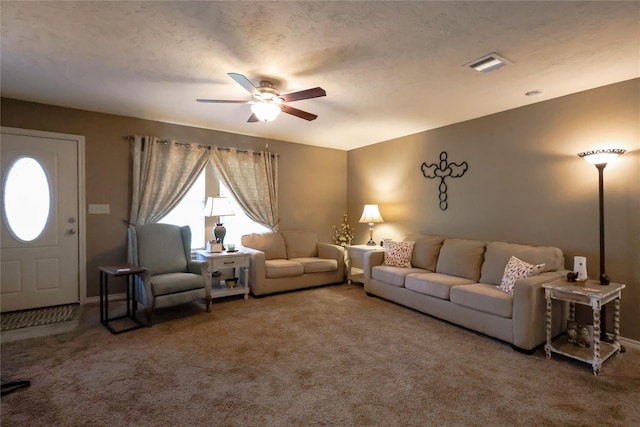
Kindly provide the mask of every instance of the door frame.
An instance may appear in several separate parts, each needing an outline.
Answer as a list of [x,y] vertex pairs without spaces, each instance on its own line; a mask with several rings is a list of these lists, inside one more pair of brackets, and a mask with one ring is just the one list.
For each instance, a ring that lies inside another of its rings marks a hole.
[[0,126],[0,134],[8,134],[53,139],[70,140],[76,143],[77,155],[78,187],[77,189],[78,201],[78,280],[80,303],[82,305],[86,304],[87,300],[86,265],[86,225],[85,192],[85,137],[81,135],[68,134],[52,132]]

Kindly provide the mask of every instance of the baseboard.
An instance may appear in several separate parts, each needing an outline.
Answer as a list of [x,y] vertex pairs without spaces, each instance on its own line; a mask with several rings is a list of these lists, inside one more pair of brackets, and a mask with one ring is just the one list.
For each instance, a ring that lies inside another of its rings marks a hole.
[[633,348],[639,350],[640,350],[640,341],[638,341],[622,337],[620,339],[620,343],[626,347],[627,348]]

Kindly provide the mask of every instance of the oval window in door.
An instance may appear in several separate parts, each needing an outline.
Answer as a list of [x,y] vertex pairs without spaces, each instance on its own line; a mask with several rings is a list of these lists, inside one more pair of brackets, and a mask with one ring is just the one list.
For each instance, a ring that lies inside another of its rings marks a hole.
[[12,163],[8,169],[4,181],[3,196],[5,218],[9,229],[14,236],[24,242],[31,242],[40,236],[46,227],[50,212],[50,185],[43,167],[36,159],[29,157],[21,157]]

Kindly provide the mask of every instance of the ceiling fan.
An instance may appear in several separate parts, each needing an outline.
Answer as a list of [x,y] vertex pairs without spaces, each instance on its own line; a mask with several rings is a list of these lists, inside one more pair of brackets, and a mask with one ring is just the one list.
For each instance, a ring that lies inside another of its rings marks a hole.
[[259,86],[254,86],[248,78],[241,74],[235,73],[228,73],[228,75],[249,92],[252,96],[251,101],[229,100],[197,99],[196,102],[209,103],[242,103],[251,104],[252,114],[246,122],[270,121],[275,119],[280,112],[284,112],[309,121],[315,120],[318,116],[289,106],[287,103],[312,98],[326,96],[326,91],[319,87],[290,93],[282,95],[273,86],[273,82],[265,80],[261,81]]

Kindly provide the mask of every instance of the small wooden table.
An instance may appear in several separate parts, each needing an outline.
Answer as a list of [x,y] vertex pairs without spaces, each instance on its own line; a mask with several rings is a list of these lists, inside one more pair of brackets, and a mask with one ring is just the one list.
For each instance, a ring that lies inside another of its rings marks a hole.
[[[552,351],[587,363],[592,365],[594,375],[598,375],[603,362],[616,353],[620,352],[621,346],[619,342],[620,307],[621,291],[625,288],[624,284],[614,283],[604,286],[593,280],[587,280],[582,287],[563,279],[544,284],[546,303],[546,340],[545,349],[546,357],[550,359]],[[575,320],[575,304],[588,305],[593,309],[593,348],[579,347],[569,342],[565,334],[552,342],[551,332],[552,318],[552,299],[570,302],[569,320]],[[604,342],[600,340],[601,328],[601,307],[614,300],[614,339],[613,343]]]
[[[238,250],[233,252],[225,251],[219,253],[207,252],[205,249],[196,251],[199,261],[208,261],[208,273],[207,278],[210,282],[211,288],[211,299],[234,295],[244,295],[244,299],[248,299],[249,291],[249,273],[250,257],[249,253],[243,252]],[[228,269],[234,269],[234,275],[239,273],[235,270],[240,268],[243,270],[243,276],[242,287],[238,285],[232,288],[226,286],[221,283],[213,284],[211,274],[217,271]]]
[[[140,328],[146,326],[136,319],[137,300],[134,280],[134,276],[146,272],[144,268],[128,264],[111,266],[102,266],[98,267],[100,272],[100,315],[101,323],[113,334],[118,334]],[[108,289],[108,277],[114,277],[127,276],[126,289],[126,314],[120,316],[109,318],[109,312]],[[125,329],[115,330],[109,323],[120,319],[129,319],[133,321],[134,325]]]

